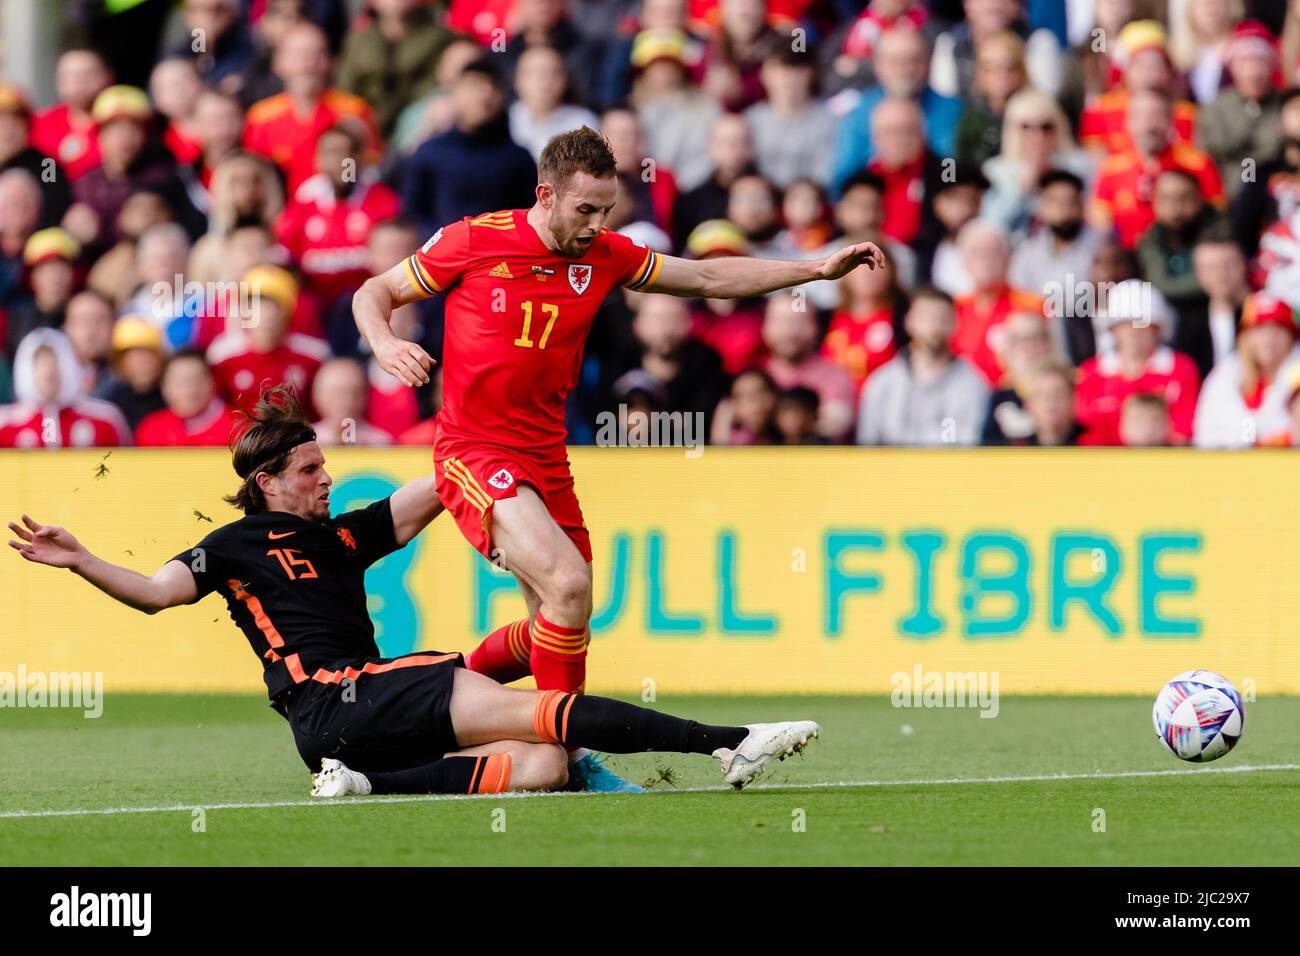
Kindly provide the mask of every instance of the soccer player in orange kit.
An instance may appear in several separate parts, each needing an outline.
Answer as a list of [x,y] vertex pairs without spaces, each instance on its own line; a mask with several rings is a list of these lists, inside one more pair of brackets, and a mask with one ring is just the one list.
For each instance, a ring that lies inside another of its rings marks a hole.
[[[539,157],[536,202],[531,208],[492,212],[444,225],[410,258],[364,284],[352,299],[356,324],[383,368],[411,387],[428,382],[432,360],[419,345],[396,338],[388,324],[394,307],[446,292],[442,410],[437,419],[433,451],[438,494],[468,541],[481,553],[514,573],[525,599],[529,616],[491,633],[469,658],[469,667],[504,683],[532,674],[539,689],[582,692],[592,599],[591,549],[565,451],[564,401],[578,379],[585,341],[596,311],[614,287],[692,297],[737,298],[755,296],[811,281],[838,279],[863,263],[875,269],[884,255],[872,242],[853,244],[822,260],[784,261],[744,258],[692,261],[663,255],[602,226],[616,199],[615,159],[606,138],[587,127],[552,137]],[[581,750],[571,753],[570,780],[589,790],[628,792],[638,790]]]

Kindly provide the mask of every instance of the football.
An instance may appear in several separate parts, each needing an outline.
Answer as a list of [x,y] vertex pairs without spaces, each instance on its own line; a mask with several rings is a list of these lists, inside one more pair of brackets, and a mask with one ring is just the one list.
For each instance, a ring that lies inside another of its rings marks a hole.
[[1166,683],[1157,697],[1153,710],[1153,721],[1156,735],[1170,752],[1181,759],[1196,762],[1213,761],[1229,752],[1239,740],[1243,730],[1245,717],[1244,707],[1239,693],[1231,681],[1216,673],[1205,670],[1189,670],[1176,676]]

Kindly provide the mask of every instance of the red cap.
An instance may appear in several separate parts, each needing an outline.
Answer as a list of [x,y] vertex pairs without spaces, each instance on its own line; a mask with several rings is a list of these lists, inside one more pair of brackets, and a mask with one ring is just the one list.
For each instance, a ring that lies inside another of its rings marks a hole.
[[1256,292],[1247,296],[1244,303],[1241,324],[1243,328],[1252,328],[1267,324],[1279,325],[1287,329],[1294,335],[1300,335],[1300,331],[1297,327],[1296,312],[1288,303],[1265,292]]

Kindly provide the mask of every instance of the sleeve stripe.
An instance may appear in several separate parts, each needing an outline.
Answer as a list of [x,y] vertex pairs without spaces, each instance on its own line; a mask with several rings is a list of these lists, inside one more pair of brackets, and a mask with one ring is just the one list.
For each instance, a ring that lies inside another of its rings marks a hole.
[[408,272],[414,284],[425,293],[425,297],[429,297],[440,291],[431,279],[426,279],[425,270],[420,266],[414,254],[404,260]]
[[635,275],[633,281],[627,284],[626,288],[633,290],[652,284],[659,270],[661,262],[658,254],[651,250],[647,255],[645,262]]

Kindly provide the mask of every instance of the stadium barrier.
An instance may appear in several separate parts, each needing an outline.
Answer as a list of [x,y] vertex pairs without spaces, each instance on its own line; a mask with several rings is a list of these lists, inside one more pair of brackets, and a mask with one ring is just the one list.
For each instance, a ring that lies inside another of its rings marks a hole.
[[[573,468],[596,553],[595,602],[588,689],[607,692],[889,692],[894,674],[915,672],[997,672],[1002,693],[1148,693],[1182,669],[1209,668],[1263,694],[1300,693],[1300,581],[1300,508],[1294,459],[1289,453],[1216,454],[1177,450],[897,450],[712,448],[696,458],[671,449],[573,449]],[[28,565],[14,552],[0,572],[0,670],[104,672],[107,691],[258,691],[261,671],[217,596],[149,618],[116,604],[65,573]],[[9,521],[25,511],[42,522],[67,526],[93,552],[148,573],[236,514],[219,499],[236,485],[225,450],[121,450],[0,453],[0,495]],[[374,566],[367,582],[380,647],[388,656],[419,649],[468,650],[489,630],[522,615],[523,604],[510,578],[472,551],[445,514],[411,545]],[[329,449],[335,512],[370,502],[432,467],[427,449]]]

